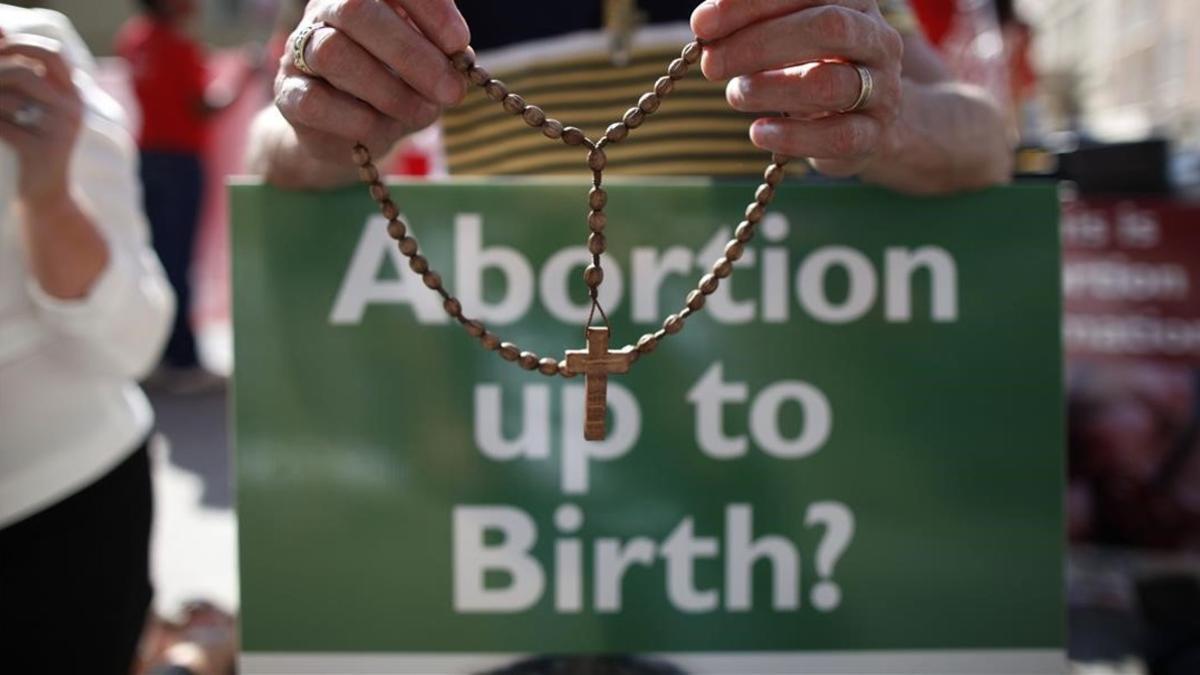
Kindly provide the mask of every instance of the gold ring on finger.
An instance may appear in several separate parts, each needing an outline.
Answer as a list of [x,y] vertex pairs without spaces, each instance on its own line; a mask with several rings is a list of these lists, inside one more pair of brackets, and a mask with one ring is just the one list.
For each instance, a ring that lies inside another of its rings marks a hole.
[[848,64],[855,68],[859,76],[860,82],[860,90],[857,98],[853,104],[839,111],[843,114],[856,112],[866,107],[872,97],[874,88],[873,77],[870,70],[867,67],[860,64]]
[[291,55],[294,66],[303,73],[310,76],[318,76],[307,62],[306,53],[308,46],[314,32],[320,28],[327,27],[326,23],[322,21],[318,21],[304,27],[294,35],[291,44]]

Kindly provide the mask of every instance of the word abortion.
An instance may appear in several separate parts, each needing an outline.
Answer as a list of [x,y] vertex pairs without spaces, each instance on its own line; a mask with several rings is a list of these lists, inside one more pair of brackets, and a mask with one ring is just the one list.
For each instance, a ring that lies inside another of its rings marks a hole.
[[[844,324],[863,319],[882,305],[884,319],[891,324],[917,321],[913,290],[919,277],[929,278],[928,318],[937,323],[950,323],[958,320],[958,269],[952,254],[937,246],[889,247],[881,252],[882,266],[854,247],[836,245],[817,247],[796,261],[782,243],[791,229],[783,214],[772,214],[764,220],[760,230],[766,244],[748,252],[735,266],[758,269],[760,282],[757,297],[741,297],[735,284],[722,284],[706,303],[705,314],[721,324],[782,323],[792,320],[793,303],[819,323]],[[586,246],[566,247],[552,254],[537,272],[523,253],[509,246],[484,244],[482,216],[463,212],[455,217],[453,228],[454,289],[464,306],[489,325],[510,325],[524,318],[537,298],[549,315],[565,323],[579,323],[587,319],[591,304],[584,297],[571,298],[569,283],[592,260]],[[369,219],[361,233],[329,317],[333,325],[357,325],[371,305],[409,306],[419,323],[435,325],[449,322],[439,300],[412,271],[376,219]],[[728,227],[723,227],[699,251],[682,246],[633,248],[628,259],[628,278],[616,258],[607,262],[600,300],[612,315],[628,296],[633,322],[640,324],[657,323],[664,302],[663,289],[670,278],[689,279],[698,271],[707,270],[731,235]],[[832,298],[826,284],[835,274],[846,280],[846,291]],[[484,292],[484,278],[503,278],[502,293]],[[399,274],[384,273],[385,263]]]

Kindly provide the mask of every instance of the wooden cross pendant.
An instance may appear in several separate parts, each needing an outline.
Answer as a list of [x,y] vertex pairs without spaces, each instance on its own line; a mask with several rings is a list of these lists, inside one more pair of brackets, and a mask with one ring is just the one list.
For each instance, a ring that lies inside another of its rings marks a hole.
[[609,350],[610,337],[608,328],[587,327],[587,350],[566,351],[566,363],[569,370],[584,375],[586,380],[584,436],[587,441],[600,441],[606,438],[607,388],[608,374],[623,374],[629,372],[633,360],[631,347],[614,351]]

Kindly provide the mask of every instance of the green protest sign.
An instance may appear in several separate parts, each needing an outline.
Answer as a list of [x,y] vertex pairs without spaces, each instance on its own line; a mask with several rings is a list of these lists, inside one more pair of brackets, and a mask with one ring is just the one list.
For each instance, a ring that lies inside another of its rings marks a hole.
[[[868,187],[787,186],[731,279],[682,332],[609,382],[609,436],[604,442],[583,441],[583,383],[527,373],[487,352],[442,313],[440,300],[406,267],[362,190],[297,195],[251,185],[234,187],[235,398],[244,660],[247,673],[484,672],[533,654],[653,654],[687,672],[1049,673],[1063,669],[1062,520],[1063,439],[1056,197],[1051,187],[1014,187],[938,200],[906,198]],[[509,340],[546,356],[582,348],[588,305],[581,272],[588,259],[579,185],[573,182],[492,181],[398,185],[394,195],[430,259],[469,313]],[[656,329],[719,255],[752,188],[744,184],[681,181],[613,183],[604,297],[617,347]]]

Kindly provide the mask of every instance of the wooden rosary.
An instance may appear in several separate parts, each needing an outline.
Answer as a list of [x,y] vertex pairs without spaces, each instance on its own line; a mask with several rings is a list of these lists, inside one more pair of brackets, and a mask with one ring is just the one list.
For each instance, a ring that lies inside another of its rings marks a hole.
[[[608,318],[599,300],[599,290],[604,278],[601,259],[607,248],[605,207],[608,197],[601,184],[607,163],[606,146],[622,142],[657,110],[676,84],[702,56],[703,44],[697,39],[684,46],[680,57],[671,62],[666,73],[620,120],[609,126],[599,141],[590,140],[581,130],[549,117],[539,106],[531,105],[476,63],[469,48],[450,57],[454,67],[507,111],[553,140],[588,148],[587,164],[593,173],[593,184],[588,197],[590,211],[586,220],[590,231],[587,244],[593,260],[583,273],[591,301],[591,311],[585,327],[587,349],[566,352],[562,361],[524,350],[489,331],[484,324],[465,315],[461,302],[446,290],[441,276],[432,269],[406,226],[365,145],[356,144],[353,155],[361,176],[387,221],[389,235],[396,240],[412,271],[421,276],[425,285],[442,297],[444,310],[487,349],[531,372],[570,378],[582,373],[586,379],[584,437],[590,441],[602,440],[606,437],[607,375],[627,373],[640,356],[651,354],[664,338],[681,332],[688,317],[704,308],[706,297],[716,291],[721,281],[732,274],[734,263],[741,258],[784,175],[788,157],[774,155],[736,233],[710,271],[687,296],[682,310],[667,317],[658,331],[641,336],[636,344],[610,350]],[[597,312],[604,321],[604,327],[593,326]]]

